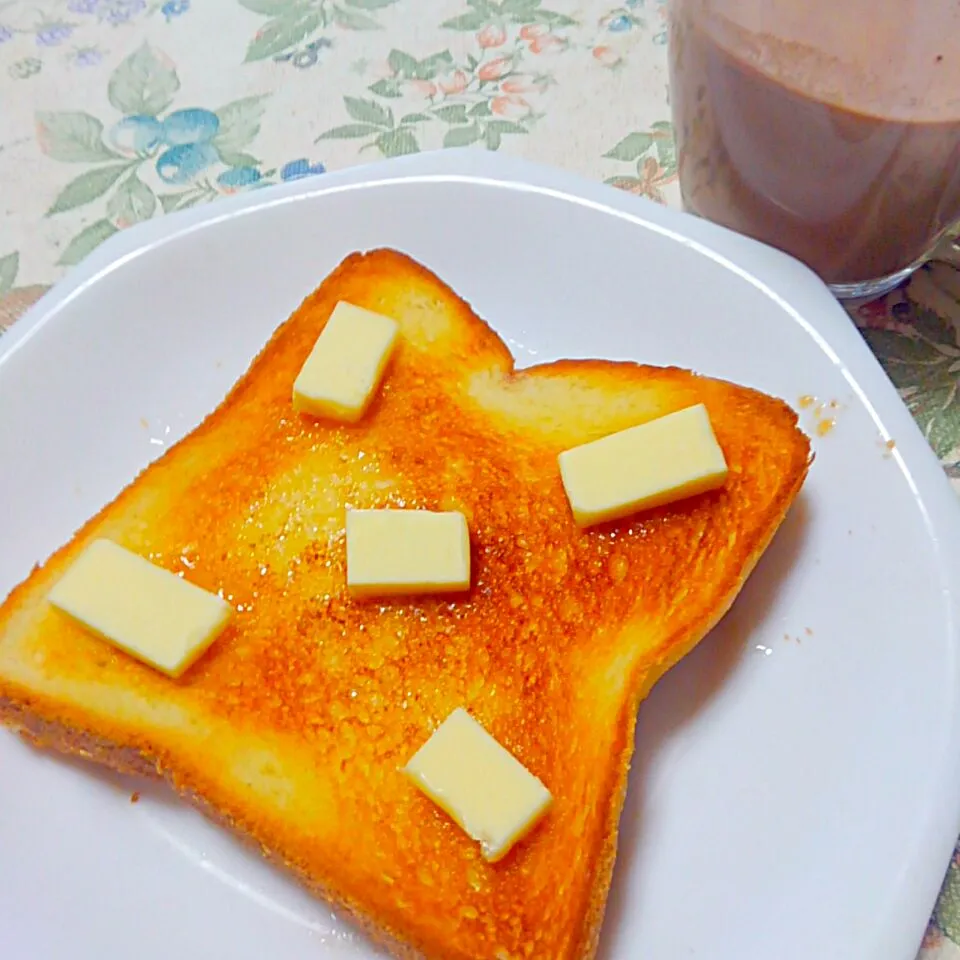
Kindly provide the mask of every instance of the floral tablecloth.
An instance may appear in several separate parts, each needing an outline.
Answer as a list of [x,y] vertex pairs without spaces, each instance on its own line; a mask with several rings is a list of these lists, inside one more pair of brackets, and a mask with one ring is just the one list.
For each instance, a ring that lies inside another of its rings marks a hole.
[[[475,0],[0,0],[0,332],[101,241],[138,222],[235,193],[371,160],[448,146],[501,150],[564,167],[659,202],[677,205],[676,159],[669,120],[664,0]],[[960,270],[938,262],[882,301],[860,307],[852,314],[913,413],[960,492]],[[924,960],[960,960],[960,855],[956,853],[921,952]]]

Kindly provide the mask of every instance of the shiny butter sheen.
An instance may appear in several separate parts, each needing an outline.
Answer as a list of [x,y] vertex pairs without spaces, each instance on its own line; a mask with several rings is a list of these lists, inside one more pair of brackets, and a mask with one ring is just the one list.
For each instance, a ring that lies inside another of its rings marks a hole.
[[98,539],[88,545],[52,589],[48,597],[52,605],[104,640],[173,678],[177,678],[206,651],[230,620],[233,610],[224,600],[108,540]]
[[724,484],[728,470],[723,451],[717,443],[705,405],[699,404],[637,426],[632,427],[563,452],[558,456],[561,475],[577,526],[586,527],[718,488]]
[[505,856],[513,846],[533,829],[552,804],[552,795],[540,780],[531,773],[472,717],[463,708],[456,708],[410,760],[403,771],[424,793],[447,813],[473,839],[479,842],[484,858],[493,863]]
[[396,343],[399,326],[393,319],[342,301],[337,304],[295,381],[293,391],[293,405],[298,411],[320,417],[352,423],[361,418],[375,395]]
[[348,592],[355,598],[410,594],[458,592],[470,587],[470,544],[468,527],[463,513],[391,509],[372,510],[352,509],[346,513],[346,557]]

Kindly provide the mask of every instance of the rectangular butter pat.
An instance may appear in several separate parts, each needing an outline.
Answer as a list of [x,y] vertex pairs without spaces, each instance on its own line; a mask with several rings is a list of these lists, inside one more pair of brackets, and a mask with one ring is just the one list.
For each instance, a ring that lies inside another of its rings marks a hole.
[[399,326],[393,319],[342,301],[337,304],[294,383],[293,402],[296,410],[318,416],[351,423],[361,418],[375,395],[396,342]]
[[473,718],[462,708],[455,709],[410,760],[403,771],[426,795],[450,815],[469,836],[480,843],[483,856],[490,862],[499,860],[535,826],[551,805],[552,797],[547,788]]
[[213,642],[230,620],[233,610],[223,599],[107,540],[99,539],[89,544],[52,589],[48,598],[51,604],[97,635],[135,657],[174,678],[180,676]]
[[577,525],[585,527],[718,488],[725,482],[728,470],[722,450],[717,442],[705,405],[698,404],[650,422],[630,428],[564,452],[559,457],[560,473]]
[[347,590],[355,598],[424,593],[441,593],[467,590],[470,584],[470,544],[467,524],[463,513],[391,509],[374,510],[350,509],[346,515]]

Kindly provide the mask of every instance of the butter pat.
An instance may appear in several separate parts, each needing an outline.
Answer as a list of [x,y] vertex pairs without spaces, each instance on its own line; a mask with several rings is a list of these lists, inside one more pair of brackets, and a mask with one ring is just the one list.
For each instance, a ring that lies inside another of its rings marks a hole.
[[403,771],[425,794],[446,812],[472,838],[480,843],[483,856],[490,862],[499,860],[535,826],[551,805],[552,797],[548,789],[462,708],[454,710],[412,758]]
[[298,411],[345,422],[356,422],[363,416],[378,387],[395,345],[399,326],[395,320],[341,301],[336,306],[294,383],[293,404]]
[[722,450],[716,440],[705,405],[699,404],[566,451],[559,456],[559,466],[564,486],[578,527],[586,527],[721,487],[725,482],[728,470]]
[[348,510],[346,516],[347,588],[355,598],[408,594],[453,592],[467,590],[470,584],[470,544],[467,524],[463,513],[388,509],[384,510]]
[[173,678],[179,677],[213,642],[230,620],[233,608],[221,598],[196,586],[107,540],[95,540],[88,545],[51,591],[48,598],[51,604],[103,639]]

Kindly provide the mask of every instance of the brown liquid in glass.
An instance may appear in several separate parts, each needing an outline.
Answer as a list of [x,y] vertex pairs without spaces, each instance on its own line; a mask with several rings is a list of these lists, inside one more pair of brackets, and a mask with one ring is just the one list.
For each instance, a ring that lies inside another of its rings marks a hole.
[[[877,6],[895,9],[896,0],[845,0],[814,26],[793,25],[772,34],[768,15],[765,31],[747,30],[729,18],[704,13],[704,2],[676,0],[671,31],[672,96],[680,156],[680,181],[685,203],[692,211],[796,255],[830,283],[852,283],[880,278],[906,267],[927,253],[940,234],[960,218],[960,2],[939,3],[941,27],[920,53],[901,23],[876,26]],[[774,14],[792,5],[768,3]],[[901,0],[904,9],[918,6]]]

